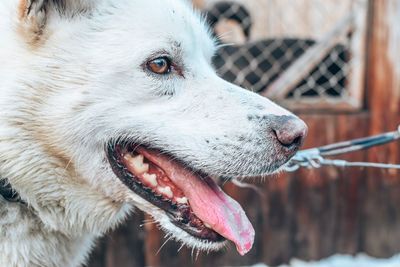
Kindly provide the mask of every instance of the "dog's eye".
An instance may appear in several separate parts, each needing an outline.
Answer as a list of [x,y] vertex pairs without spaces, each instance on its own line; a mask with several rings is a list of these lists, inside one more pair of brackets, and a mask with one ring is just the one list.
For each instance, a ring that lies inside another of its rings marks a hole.
[[147,63],[147,68],[152,72],[157,74],[164,75],[170,73],[172,69],[172,64],[170,59],[166,57],[161,57],[152,60]]

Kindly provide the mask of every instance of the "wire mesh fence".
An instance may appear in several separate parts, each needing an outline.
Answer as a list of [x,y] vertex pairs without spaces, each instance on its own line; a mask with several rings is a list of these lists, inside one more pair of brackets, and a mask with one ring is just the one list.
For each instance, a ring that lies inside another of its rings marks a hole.
[[[245,1],[211,1],[207,7],[207,17],[217,36],[222,36],[221,45],[214,59],[214,65],[221,76],[225,79],[236,84],[267,96],[278,99],[292,100],[297,102],[311,99],[318,100],[322,99],[326,102],[340,100],[347,101],[352,94],[351,79],[357,79],[353,76],[354,60],[355,56],[353,42],[357,10],[353,8],[355,3],[363,0],[332,1],[328,0],[311,0],[306,3],[302,0],[283,1],[279,0],[260,0],[255,2],[261,2],[269,4],[268,12],[264,12],[263,22],[269,24],[260,28],[260,18],[253,15],[255,9]],[[229,33],[229,28],[224,28],[226,32],[221,32],[217,25],[228,21],[241,29],[245,41],[241,44],[230,43],[226,37]],[[253,29],[257,23],[263,34],[263,38],[254,39],[250,37],[254,33]],[[336,8],[332,11],[332,3]],[[309,12],[301,12],[299,8]],[[303,16],[308,13],[308,17]]]

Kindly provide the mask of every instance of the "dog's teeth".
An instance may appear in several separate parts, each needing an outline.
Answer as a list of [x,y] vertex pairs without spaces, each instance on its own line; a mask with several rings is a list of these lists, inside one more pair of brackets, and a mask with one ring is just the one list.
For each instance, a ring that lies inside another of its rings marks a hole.
[[132,155],[128,153],[125,153],[123,156],[125,160],[129,161],[134,158],[132,156]]
[[208,229],[212,229],[211,225],[210,225],[206,223],[204,223],[205,227],[210,228]]
[[138,174],[142,174],[148,172],[149,170],[149,164],[145,163],[142,164],[135,167],[135,171],[139,172],[138,173]]
[[177,203],[182,204],[187,204],[188,203],[188,199],[185,197],[181,197],[183,198],[178,198],[176,199]]
[[149,168],[149,164],[147,164],[143,162],[144,158],[144,156],[140,154],[134,157],[131,157],[133,156],[129,154],[125,154],[124,157],[124,158],[129,164],[133,169],[133,170],[137,176],[138,175],[148,172]]
[[171,189],[172,188],[168,186],[166,187],[159,187],[157,188],[159,192],[168,198],[172,199],[171,198],[173,197],[173,193]]
[[145,173],[143,175],[143,180],[145,181],[153,187],[157,187],[158,186],[157,177],[155,174],[151,174]]

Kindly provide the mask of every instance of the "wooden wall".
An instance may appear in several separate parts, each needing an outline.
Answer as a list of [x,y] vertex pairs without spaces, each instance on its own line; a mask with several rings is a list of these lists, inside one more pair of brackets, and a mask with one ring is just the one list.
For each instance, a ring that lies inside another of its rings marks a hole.
[[[135,213],[128,222],[101,240],[91,260],[90,267],[165,266],[236,266],[261,262],[276,264],[288,261],[292,257],[307,259],[318,259],[336,253],[355,253],[363,251],[377,257],[387,257],[400,251],[400,173],[395,171],[381,170],[325,168],[318,170],[302,170],[293,174],[277,176],[258,184],[264,193],[261,197],[248,189],[239,189],[228,184],[225,189],[243,205],[255,227],[257,234],[254,248],[246,257],[240,257],[231,246],[224,252],[197,255],[192,256],[190,250],[184,248],[178,253],[179,246],[172,241],[168,243],[157,253],[164,240],[154,225],[139,226],[145,217],[142,213]],[[394,130],[400,122],[400,0],[370,0],[370,30],[368,40],[368,57],[365,84],[367,94],[365,109],[359,112],[343,114],[299,114],[309,125],[310,131],[306,147],[317,146],[341,140]],[[344,159],[400,163],[400,144],[398,143],[371,150],[367,153],[359,152],[349,155]]]

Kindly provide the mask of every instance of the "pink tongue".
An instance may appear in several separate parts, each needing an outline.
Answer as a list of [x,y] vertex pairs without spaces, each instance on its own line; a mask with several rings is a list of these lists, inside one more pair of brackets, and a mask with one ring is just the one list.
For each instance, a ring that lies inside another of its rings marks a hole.
[[221,235],[235,243],[238,252],[242,255],[246,254],[252,247],[254,240],[254,230],[243,209],[236,201],[222,191],[211,178],[201,179],[182,167],[175,163],[165,156],[152,153],[146,150],[140,149],[139,151],[147,158],[162,168],[173,182],[182,190],[189,201],[194,213],[204,222],[210,225],[212,229]]

